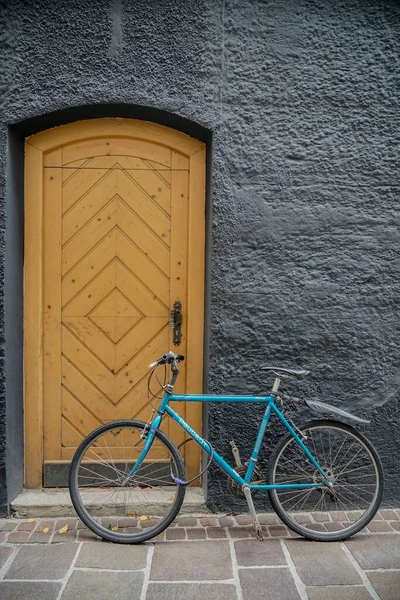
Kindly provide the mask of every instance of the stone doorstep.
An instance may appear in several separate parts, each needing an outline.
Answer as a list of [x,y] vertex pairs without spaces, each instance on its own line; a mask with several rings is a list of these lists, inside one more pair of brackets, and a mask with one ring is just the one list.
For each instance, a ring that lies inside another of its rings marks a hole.
[[[72,505],[69,492],[67,488],[44,488],[40,489],[26,489],[21,492],[11,504],[11,510],[13,515],[17,518],[42,518],[65,517],[75,517],[76,513]],[[185,500],[180,510],[180,514],[204,513],[205,515],[210,514],[210,510],[206,507],[204,494],[201,488],[191,487],[186,490]],[[154,499],[156,504],[171,504],[168,500],[170,493],[166,493],[162,499],[156,491],[157,497]],[[148,492],[148,497],[151,502],[153,492]]]

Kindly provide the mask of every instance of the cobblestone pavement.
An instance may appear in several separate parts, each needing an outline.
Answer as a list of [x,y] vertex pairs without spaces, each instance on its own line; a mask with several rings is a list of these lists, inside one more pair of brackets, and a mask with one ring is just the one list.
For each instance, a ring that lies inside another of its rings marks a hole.
[[[262,542],[256,541],[248,515],[182,516],[153,542],[132,546],[113,544],[100,540],[76,518],[44,519],[0,519],[0,600],[100,600],[112,598],[118,600],[369,600],[400,600],[400,510],[380,510],[367,529],[345,542],[324,543],[307,541],[290,532],[273,513],[260,516],[266,539]],[[120,519],[115,526],[124,527],[125,523]],[[343,513],[340,519],[352,518]],[[327,524],[332,516],[327,515]]]

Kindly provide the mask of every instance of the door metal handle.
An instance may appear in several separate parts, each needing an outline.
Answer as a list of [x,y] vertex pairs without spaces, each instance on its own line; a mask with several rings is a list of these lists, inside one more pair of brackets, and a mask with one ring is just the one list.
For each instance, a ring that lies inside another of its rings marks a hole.
[[170,312],[170,328],[174,329],[173,336],[173,344],[178,347],[181,343],[181,339],[182,335],[181,331],[182,319],[182,303],[178,300],[174,302],[173,308]]

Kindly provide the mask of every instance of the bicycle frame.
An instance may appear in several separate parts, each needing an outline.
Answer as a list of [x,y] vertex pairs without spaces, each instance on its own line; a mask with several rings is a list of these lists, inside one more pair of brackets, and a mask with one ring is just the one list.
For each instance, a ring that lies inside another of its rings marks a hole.
[[[241,486],[249,486],[250,489],[259,490],[300,488],[317,488],[325,485],[332,486],[332,483],[317,461],[284,416],[283,412],[276,406],[274,396],[226,396],[204,395],[186,395],[172,394],[165,392],[158,413],[151,424],[146,436],[146,442],[134,466],[126,477],[127,479],[133,475],[145,459],[152,444],[157,430],[161,423],[163,415],[167,414],[183,428],[186,432],[208,455],[212,454],[215,461],[225,473]],[[266,403],[266,409],[262,419],[254,446],[244,478],[239,475],[226,461],[219,453],[210,447],[209,443],[190,427],[188,423],[170,407],[169,402],[218,402],[241,403]],[[273,411],[289,432],[311,462],[324,478],[325,484],[312,482],[299,484],[267,484],[257,485],[250,482],[258,459],[260,449],[264,438],[271,414]]]

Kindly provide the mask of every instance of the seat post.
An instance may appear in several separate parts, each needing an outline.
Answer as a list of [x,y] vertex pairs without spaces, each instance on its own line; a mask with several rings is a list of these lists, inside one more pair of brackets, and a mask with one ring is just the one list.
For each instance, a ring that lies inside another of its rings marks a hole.
[[278,392],[280,383],[281,381],[281,377],[277,376],[276,375],[272,389],[271,394],[275,396]]

